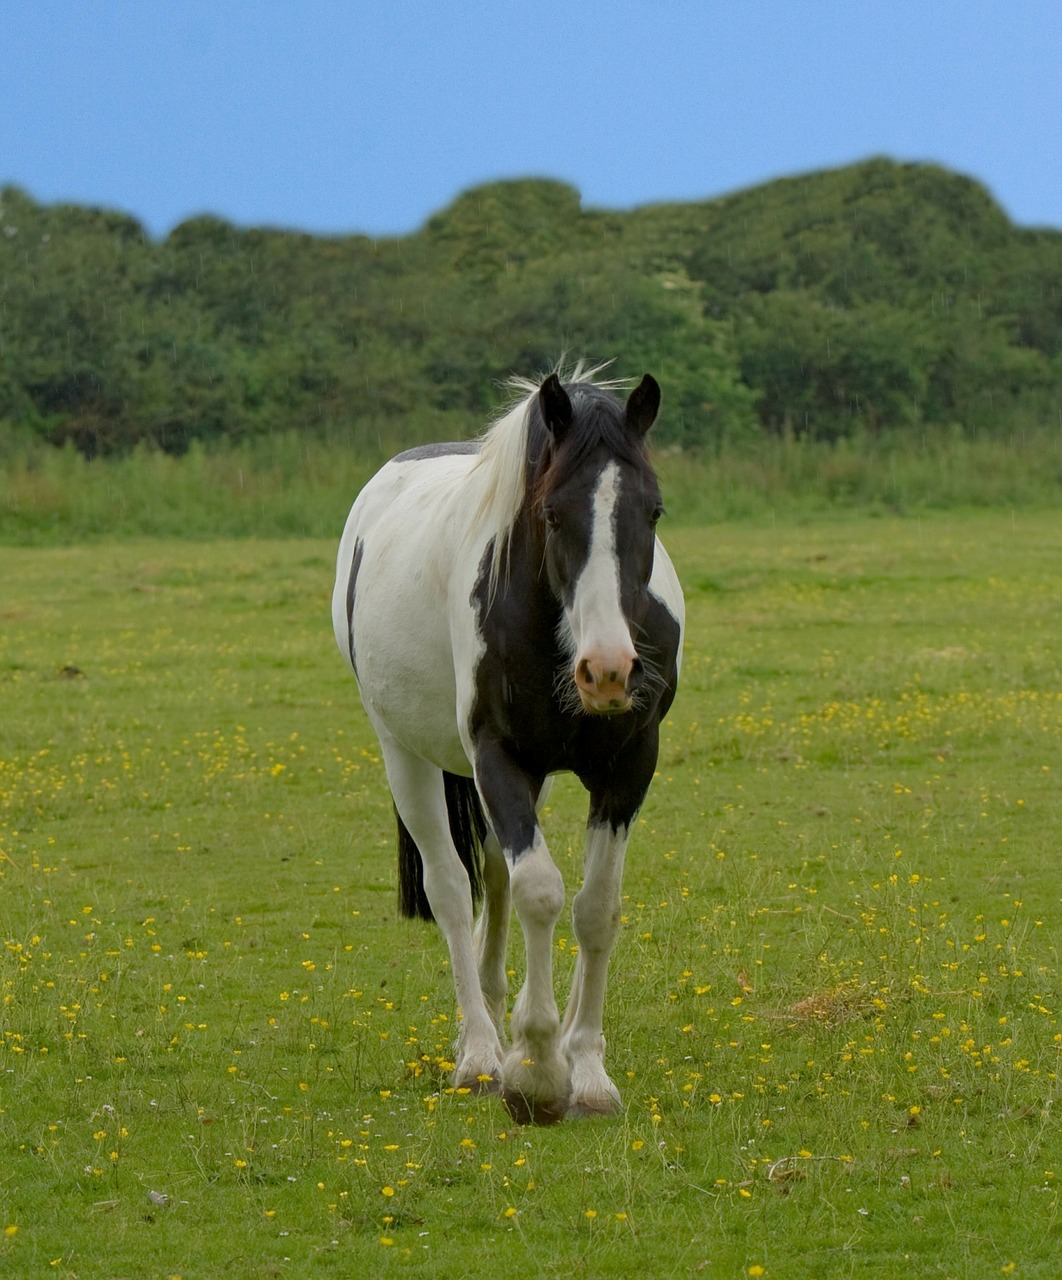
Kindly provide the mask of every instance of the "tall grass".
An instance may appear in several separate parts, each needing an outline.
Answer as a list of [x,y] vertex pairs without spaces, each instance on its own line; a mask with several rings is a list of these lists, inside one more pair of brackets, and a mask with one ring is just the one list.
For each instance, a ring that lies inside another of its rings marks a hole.
[[672,515],[686,525],[770,515],[822,514],[832,511],[876,514],[1000,507],[1041,508],[1055,505],[1062,494],[1062,431],[1052,432],[1040,427],[1003,437],[969,434],[957,427],[858,436],[833,442],[763,436],[754,441],[727,446],[713,454],[666,453],[656,460]]
[[[87,460],[71,448],[55,449],[0,427],[0,542],[12,545],[51,545],[140,535],[204,539],[219,536],[335,536],[358,489],[381,462],[406,444],[337,434],[327,438],[293,432],[207,448],[197,444],[179,458],[143,446],[124,456]],[[842,511],[889,513],[995,507],[1041,508],[1053,506],[1062,494],[1062,434],[1039,427],[1006,437],[971,436],[958,429],[862,436],[834,443],[767,437],[697,453],[662,449],[657,460],[671,517],[686,525]]]
[[282,536],[333,535],[340,527],[354,495],[387,453],[356,453],[335,442],[289,433],[208,449],[197,443],[179,458],[143,445],[125,456],[88,460],[69,446],[59,449],[23,444],[0,459],[0,540],[10,544],[47,545],[132,536],[152,536],[200,539],[221,536]]

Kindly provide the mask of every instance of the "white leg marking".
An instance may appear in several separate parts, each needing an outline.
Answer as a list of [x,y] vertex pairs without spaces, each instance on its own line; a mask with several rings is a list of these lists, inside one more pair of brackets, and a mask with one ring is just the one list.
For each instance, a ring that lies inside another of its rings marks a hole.
[[[484,846],[484,900],[483,909],[474,931],[474,942],[479,971],[481,989],[503,1045],[506,1041],[506,1027],[508,980],[506,965],[508,933],[512,906],[509,868],[500,844],[493,832],[489,831]],[[546,778],[536,802],[536,813],[540,813],[548,799],[553,780]]]
[[455,1052],[454,1085],[475,1086],[482,1076],[501,1081],[501,1046],[498,1033],[482,993],[472,938],[473,911],[469,882],[450,835],[441,770],[380,735],[390,788],[399,812],[422,857],[425,893],[448,946],[457,1001],[463,1014]]
[[609,826],[588,826],[583,885],[573,901],[573,927],[579,948],[570,999],[565,1015],[562,1044],[571,1068],[571,1094],[568,1114],[580,1115],[611,1114],[620,1107],[620,1094],[604,1069],[605,1041],[602,1028],[608,962],[620,922],[622,873],[629,832],[624,827],[614,834]]
[[510,874],[512,897],[524,936],[526,952],[526,980],[514,1004],[511,1021],[512,1048],[506,1056],[504,1066],[504,1090],[511,1109],[517,1117],[546,1123],[563,1117],[567,1107],[569,1066],[559,1047],[559,1017],[553,989],[552,950],[554,927],[565,902],[562,876],[552,860],[540,831],[536,831],[534,845],[516,859]]

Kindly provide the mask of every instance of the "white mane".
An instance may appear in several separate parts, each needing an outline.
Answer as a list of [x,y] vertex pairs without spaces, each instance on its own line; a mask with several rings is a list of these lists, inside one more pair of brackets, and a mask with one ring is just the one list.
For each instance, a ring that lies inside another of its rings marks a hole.
[[[472,526],[478,536],[494,540],[488,592],[492,598],[504,571],[508,566],[509,537],[524,502],[527,484],[526,476],[530,409],[546,373],[540,381],[518,376],[508,379],[504,385],[517,399],[504,414],[488,426],[481,437],[481,449],[472,474],[483,473],[484,487]],[[597,378],[612,361],[589,367],[580,359],[569,371],[559,362],[553,371],[564,383],[577,383],[608,391],[626,389],[626,380]]]

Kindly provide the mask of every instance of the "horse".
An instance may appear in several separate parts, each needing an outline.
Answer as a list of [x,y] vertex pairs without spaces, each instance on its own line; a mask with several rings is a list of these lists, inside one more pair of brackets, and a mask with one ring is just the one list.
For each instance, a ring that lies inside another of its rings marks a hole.
[[[476,440],[416,447],[394,456],[370,479],[353,504],[339,544],[332,612],[337,646],[356,678],[365,709],[379,740],[398,823],[400,912],[438,922],[448,947],[460,1021],[451,1080],[455,1088],[498,1092],[518,1123],[617,1113],[621,1095],[605,1070],[603,1020],[607,964],[620,924],[622,871],[630,832],[655,772],[661,723],[677,691],[685,608],[677,574],[655,531],[664,509],[645,443],[660,408],[660,387],[648,373],[623,401],[616,393],[623,385],[579,364],[567,375],[558,367],[542,380],[512,379],[516,402]],[[554,773],[573,772],[589,794],[583,881],[571,907],[578,954],[563,1022],[553,988],[552,938],[565,898],[564,881],[549,852],[538,820]],[[513,907],[524,935],[527,972],[506,1031],[508,926]]]

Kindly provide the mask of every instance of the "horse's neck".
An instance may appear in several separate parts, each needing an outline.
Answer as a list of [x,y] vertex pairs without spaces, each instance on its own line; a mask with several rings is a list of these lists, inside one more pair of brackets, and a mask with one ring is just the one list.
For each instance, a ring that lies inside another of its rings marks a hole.
[[542,548],[533,535],[529,515],[526,510],[521,513],[509,535],[508,552],[508,572],[504,588],[507,594],[526,603],[527,610],[537,618],[559,619],[561,606],[550,586],[544,563]]

